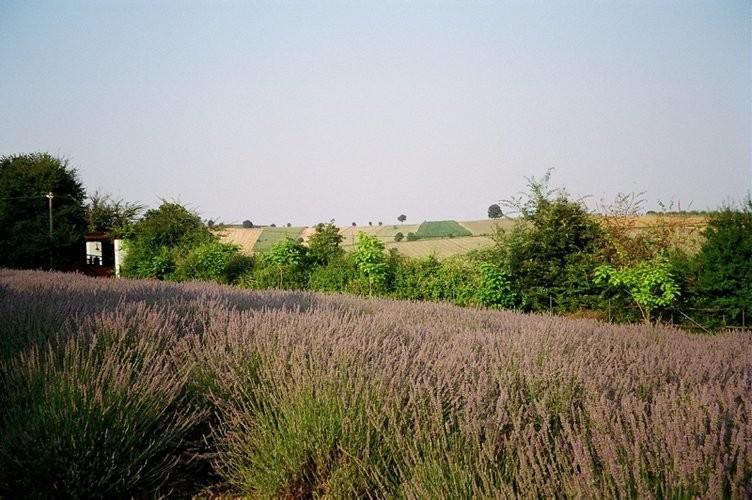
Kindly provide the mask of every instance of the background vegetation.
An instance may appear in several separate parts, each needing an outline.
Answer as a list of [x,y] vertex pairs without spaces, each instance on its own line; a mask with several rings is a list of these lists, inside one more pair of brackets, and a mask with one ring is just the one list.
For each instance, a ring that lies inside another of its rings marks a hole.
[[[122,268],[123,276],[177,281],[208,280],[255,289],[315,290],[447,302],[465,306],[503,308],[589,317],[618,322],[670,322],[699,331],[748,326],[752,305],[752,202],[748,199],[699,218],[668,207],[645,218],[641,195],[621,195],[592,214],[581,200],[572,199],[564,189],[550,188],[550,170],[540,179],[528,178],[528,191],[489,207],[489,217],[502,217],[481,227],[444,221],[407,225],[404,213],[397,218],[401,225],[377,223],[364,227],[336,228],[333,221],[310,228],[249,227],[254,255],[242,254],[240,246],[222,241],[223,225],[201,220],[199,215],[179,204],[167,202],[142,214],[143,207],[94,192],[86,204],[82,185],[67,162],[43,153],[5,157],[0,162],[0,266],[19,268],[72,268],[83,263],[83,234],[88,230],[125,238],[128,255]],[[49,193],[52,192],[52,219],[49,213]],[[49,220],[54,220],[52,238],[49,233]]]

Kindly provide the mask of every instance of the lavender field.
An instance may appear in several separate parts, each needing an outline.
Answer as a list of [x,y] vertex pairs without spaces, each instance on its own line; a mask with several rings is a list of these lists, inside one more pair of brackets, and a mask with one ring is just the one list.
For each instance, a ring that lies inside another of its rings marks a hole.
[[94,279],[69,274],[0,270],[0,497],[80,497],[231,494],[251,497],[504,498],[515,497],[748,498],[752,491],[752,335],[736,333],[701,336],[666,327],[613,325],[586,320],[459,308],[454,306],[296,292],[251,292],[212,284]]

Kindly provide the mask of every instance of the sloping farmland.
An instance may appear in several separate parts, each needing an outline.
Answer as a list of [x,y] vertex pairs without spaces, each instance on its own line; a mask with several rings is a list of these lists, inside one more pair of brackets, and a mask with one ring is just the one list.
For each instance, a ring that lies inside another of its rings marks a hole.
[[345,250],[349,250],[357,244],[357,233],[362,232],[376,237],[385,244],[394,243],[394,238],[397,233],[401,232],[406,239],[408,232],[417,232],[420,224],[401,224],[393,225],[374,226],[349,226],[341,228],[340,231],[344,238],[341,245]]
[[466,228],[475,236],[490,236],[495,234],[497,227],[509,231],[516,222],[514,219],[502,218],[500,219],[488,219],[472,221],[459,221],[460,225]]
[[288,237],[295,239],[300,238],[306,227],[264,227],[262,233],[256,242],[253,248],[253,252],[265,252],[269,250],[277,243]]
[[309,228],[297,227],[270,227],[248,228],[229,227],[217,232],[222,243],[233,243],[239,245],[243,253],[249,254],[267,251],[272,248],[273,245],[289,236],[294,239],[302,236],[306,237],[313,231]]
[[461,237],[437,239],[430,239],[411,241],[392,242],[385,245],[387,249],[396,248],[401,255],[413,258],[421,258],[433,255],[439,258],[445,258],[454,255],[467,253],[471,251],[491,247],[494,243],[491,238],[482,236],[470,236],[466,237]]
[[263,232],[264,228],[245,228],[229,227],[217,232],[222,243],[230,243],[239,245],[242,252],[249,255],[253,253],[256,243]]

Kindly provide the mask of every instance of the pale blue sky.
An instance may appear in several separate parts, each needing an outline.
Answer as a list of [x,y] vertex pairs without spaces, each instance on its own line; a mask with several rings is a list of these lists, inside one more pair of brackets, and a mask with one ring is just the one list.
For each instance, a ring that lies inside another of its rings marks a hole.
[[529,178],[554,167],[552,181],[576,196],[590,196],[589,205],[620,192],[645,191],[651,209],[660,201],[702,210],[745,197],[752,188],[751,2],[715,0],[427,1],[66,1],[0,0],[0,155],[44,151],[69,158],[90,193],[96,190],[155,208],[162,199],[184,203],[205,217],[221,221],[309,225],[334,218],[338,224],[392,222],[403,212],[410,222],[448,219],[467,220],[485,218],[488,205],[517,194]]

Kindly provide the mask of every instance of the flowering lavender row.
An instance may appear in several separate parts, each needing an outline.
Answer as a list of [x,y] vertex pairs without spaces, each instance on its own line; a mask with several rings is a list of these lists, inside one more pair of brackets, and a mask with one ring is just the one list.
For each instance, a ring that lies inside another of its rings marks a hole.
[[407,498],[551,496],[604,497],[748,497],[752,485],[752,335],[735,333],[699,336],[668,327],[617,325],[511,312],[465,309],[447,305],[280,291],[252,292],[205,283],[172,284],[154,281],[104,280],[52,273],[0,270],[0,496],[70,494],[74,496],[182,492],[225,492],[267,497],[342,496]]

